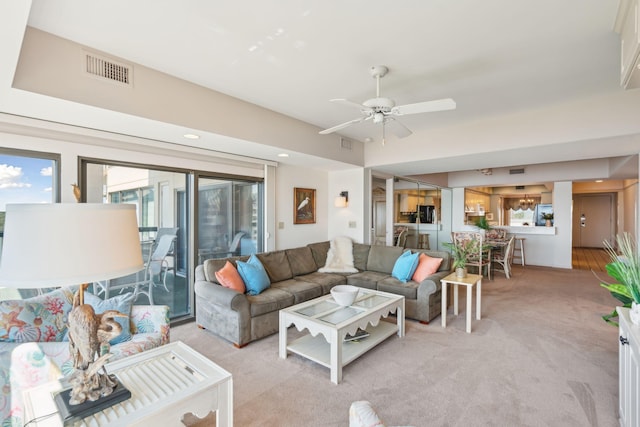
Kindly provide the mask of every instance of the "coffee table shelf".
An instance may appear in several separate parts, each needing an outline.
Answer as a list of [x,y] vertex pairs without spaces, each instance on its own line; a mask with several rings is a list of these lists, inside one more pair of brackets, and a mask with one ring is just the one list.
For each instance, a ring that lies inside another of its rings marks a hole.
[[[369,350],[389,337],[397,333],[398,329],[396,324],[385,321],[381,321],[376,327],[369,325],[366,330],[370,335],[366,338],[355,341],[343,342],[342,347],[342,364],[345,366]],[[305,335],[291,342],[287,347],[289,351],[300,355],[326,367],[331,368],[330,351],[330,345],[322,335],[318,334],[317,336]]]

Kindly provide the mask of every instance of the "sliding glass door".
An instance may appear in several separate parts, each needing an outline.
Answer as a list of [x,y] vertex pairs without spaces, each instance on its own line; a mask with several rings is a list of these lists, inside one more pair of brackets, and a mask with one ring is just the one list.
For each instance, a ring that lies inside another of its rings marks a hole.
[[[136,274],[116,279],[109,283],[107,287],[123,291],[132,291],[137,285],[143,292],[138,295],[135,304],[161,304],[170,306],[171,319],[192,315],[192,298],[189,284],[192,273],[188,267],[188,243],[189,229],[187,196],[188,192],[189,173],[138,166],[85,162],[83,171],[85,191],[84,196],[87,202],[120,203],[135,204],[138,220],[140,241],[145,268]],[[97,286],[97,292],[108,294],[103,288]],[[164,235],[169,236],[164,238],[168,245],[161,244]]]
[[[128,203],[136,206],[143,259],[147,266],[159,256],[161,260],[161,268],[149,275],[146,269],[134,275],[116,279],[108,284],[110,289],[124,292],[133,290],[137,283],[145,292],[138,294],[135,304],[164,304],[169,306],[171,319],[181,319],[193,316],[193,284],[194,268],[208,258],[246,255],[261,251],[263,247],[262,237],[263,184],[261,179],[230,176],[218,177],[197,172],[154,167],[149,165],[140,165],[91,160],[81,160],[83,201],[102,203]],[[168,250],[161,252],[163,238],[166,242],[166,235],[172,236],[172,243]],[[96,289],[106,297],[105,284],[99,284]]]
[[224,258],[229,256],[248,255],[262,250],[262,239],[260,239],[262,226],[261,214],[262,188],[262,182],[225,179],[206,177],[199,177],[198,182],[198,208],[197,245],[198,263],[202,263],[206,258]]

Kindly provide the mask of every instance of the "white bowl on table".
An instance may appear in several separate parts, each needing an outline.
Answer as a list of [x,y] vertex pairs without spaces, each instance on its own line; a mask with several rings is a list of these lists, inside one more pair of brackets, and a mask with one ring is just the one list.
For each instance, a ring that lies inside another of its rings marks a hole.
[[355,300],[358,294],[358,287],[350,285],[337,285],[331,289],[331,294],[333,298],[339,305],[344,306],[350,306]]

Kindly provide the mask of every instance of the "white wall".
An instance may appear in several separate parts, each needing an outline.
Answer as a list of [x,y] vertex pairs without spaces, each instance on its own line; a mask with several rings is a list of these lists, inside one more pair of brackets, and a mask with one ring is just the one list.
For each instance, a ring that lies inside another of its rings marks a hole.
[[[327,184],[328,178],[328,172],[320,170],[283,165],[276,168],[275,201],[275,249],[285,249],[303,246],[309,243],[328,240],[328,205],[329,193]],[[316,189],[316,224],[294,224],[294,187]]]
[[[364,243],[365,228],[367,221],[365,221],[365,215],[369,215],[369,211],[365,211],[364,195],[363,191],[365,187],[364,183],[365,173],[364,168],[356,168],[351,170],[330,172],[328,178],[328,186],[329,192],[327,198],[327,203],[329,216],[328,233],[329,239],[339,236],[349,236],[354,242]],[[334,206],[334,199],[343,191],[348,191],[349,195],[348,206],[344,208],[339,208]],[[367,194],[365,198],[370,199],[370,194]]]

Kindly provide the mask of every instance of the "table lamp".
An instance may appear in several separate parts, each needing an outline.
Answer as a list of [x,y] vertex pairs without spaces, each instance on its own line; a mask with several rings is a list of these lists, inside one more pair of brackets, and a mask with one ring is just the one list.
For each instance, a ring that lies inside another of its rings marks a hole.
[[[73,308],[69,314],[69,328],[70,348],[76,370],[69,381],[74,387],[64,391],[55,399],[63,419],[89,415],[129,397],[131,393],[118,384],[114,376],[109,376],[103,366],[110,355],[100,355],[99,343],[100,323],[108,323],[109,319],[96,314],[91,306],[84,303],[84,292],[90,283],[128,275],[143,269],[135,206],[127,204],[72,204],[7,204],[6,211],[4,233],[0,263],[0,286],[16,288],[41,288],[81,285],[74,297]],[[119,316],[116,311],[111,316]]]

